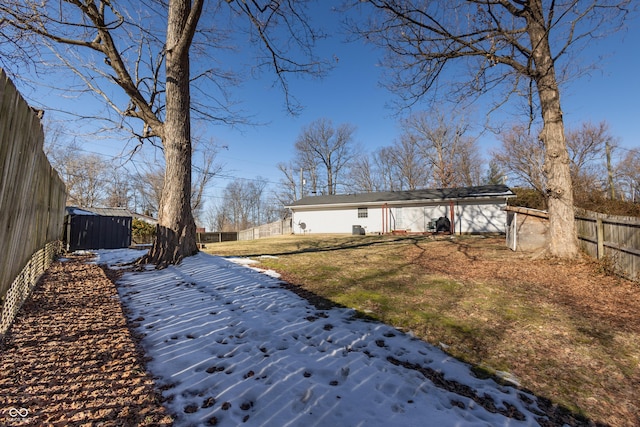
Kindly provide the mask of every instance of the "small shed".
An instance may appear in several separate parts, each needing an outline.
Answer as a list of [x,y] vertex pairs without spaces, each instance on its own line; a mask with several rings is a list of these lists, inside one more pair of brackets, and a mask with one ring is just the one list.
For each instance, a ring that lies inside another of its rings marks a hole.
[[132,232],[132,215],[126,208],[84,208],[70,206],[66,208],[64,242],[66,249],[70,251],[97,249],[110,249],[125,248],[131,246]]
[[521,207],[509,206],[504,209],[507,213],[507,233],[506,237],[507,245],[512,251],[534,251],[545,248],[549,242],[549,234],[548,213],[544,211]]

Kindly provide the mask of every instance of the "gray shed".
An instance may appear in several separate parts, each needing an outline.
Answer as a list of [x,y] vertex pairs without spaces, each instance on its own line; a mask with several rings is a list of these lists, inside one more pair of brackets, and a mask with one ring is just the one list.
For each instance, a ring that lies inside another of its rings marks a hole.
[[132,215],[126,208],[82,208],[70,206],[66,208],[64,242],[66,249],[70,251],[97,249],[110,249],[125,248],[131,246],[132,231],[131,227],[132,221]]

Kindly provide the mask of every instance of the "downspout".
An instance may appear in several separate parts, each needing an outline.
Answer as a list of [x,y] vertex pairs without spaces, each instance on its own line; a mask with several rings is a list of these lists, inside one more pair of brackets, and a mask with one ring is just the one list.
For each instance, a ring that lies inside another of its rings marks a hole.
[[455,234],[455,224],[454,207],[454,203],[452,200],[450,203],[450,219],[451,217],[450,224],[450,230],[451,234]]
[[517,249],[518,238],[517,218],[517,212],[514,213],[513,224],[513,250],[516,251]]

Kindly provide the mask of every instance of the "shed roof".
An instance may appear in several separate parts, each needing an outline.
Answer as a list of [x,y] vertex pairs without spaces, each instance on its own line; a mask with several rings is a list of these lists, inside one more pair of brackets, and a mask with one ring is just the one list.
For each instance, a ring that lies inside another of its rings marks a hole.
[[319,206],[336,205],[377,204],[386,203],[399,204],[405,202],[425,202],[450,201],[486,198],[494,198],[498,197],[502,198],[515,197],[515,194],[505,185],[487,185],[483,186],[437,189],[428,189],[405,191],[397,191],[375,192],[355,194],[317,196],[304,197],[287,206],[288,208]]
[[132,217],[131,213],[128,209],[120,207],[108,208],[87,207],[83,207],[67,206],[66,208],[67,214],[72,215],[98,215],[102,216],[123,217]]

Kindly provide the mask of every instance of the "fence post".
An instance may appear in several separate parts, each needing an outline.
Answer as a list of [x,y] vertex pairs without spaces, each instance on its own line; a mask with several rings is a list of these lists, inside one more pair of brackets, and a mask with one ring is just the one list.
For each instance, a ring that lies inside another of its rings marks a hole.
[[604,229],[603,222],[601,218],[597,218],[596,221],[597,248],[597,259],[602,259],[604,256]]

